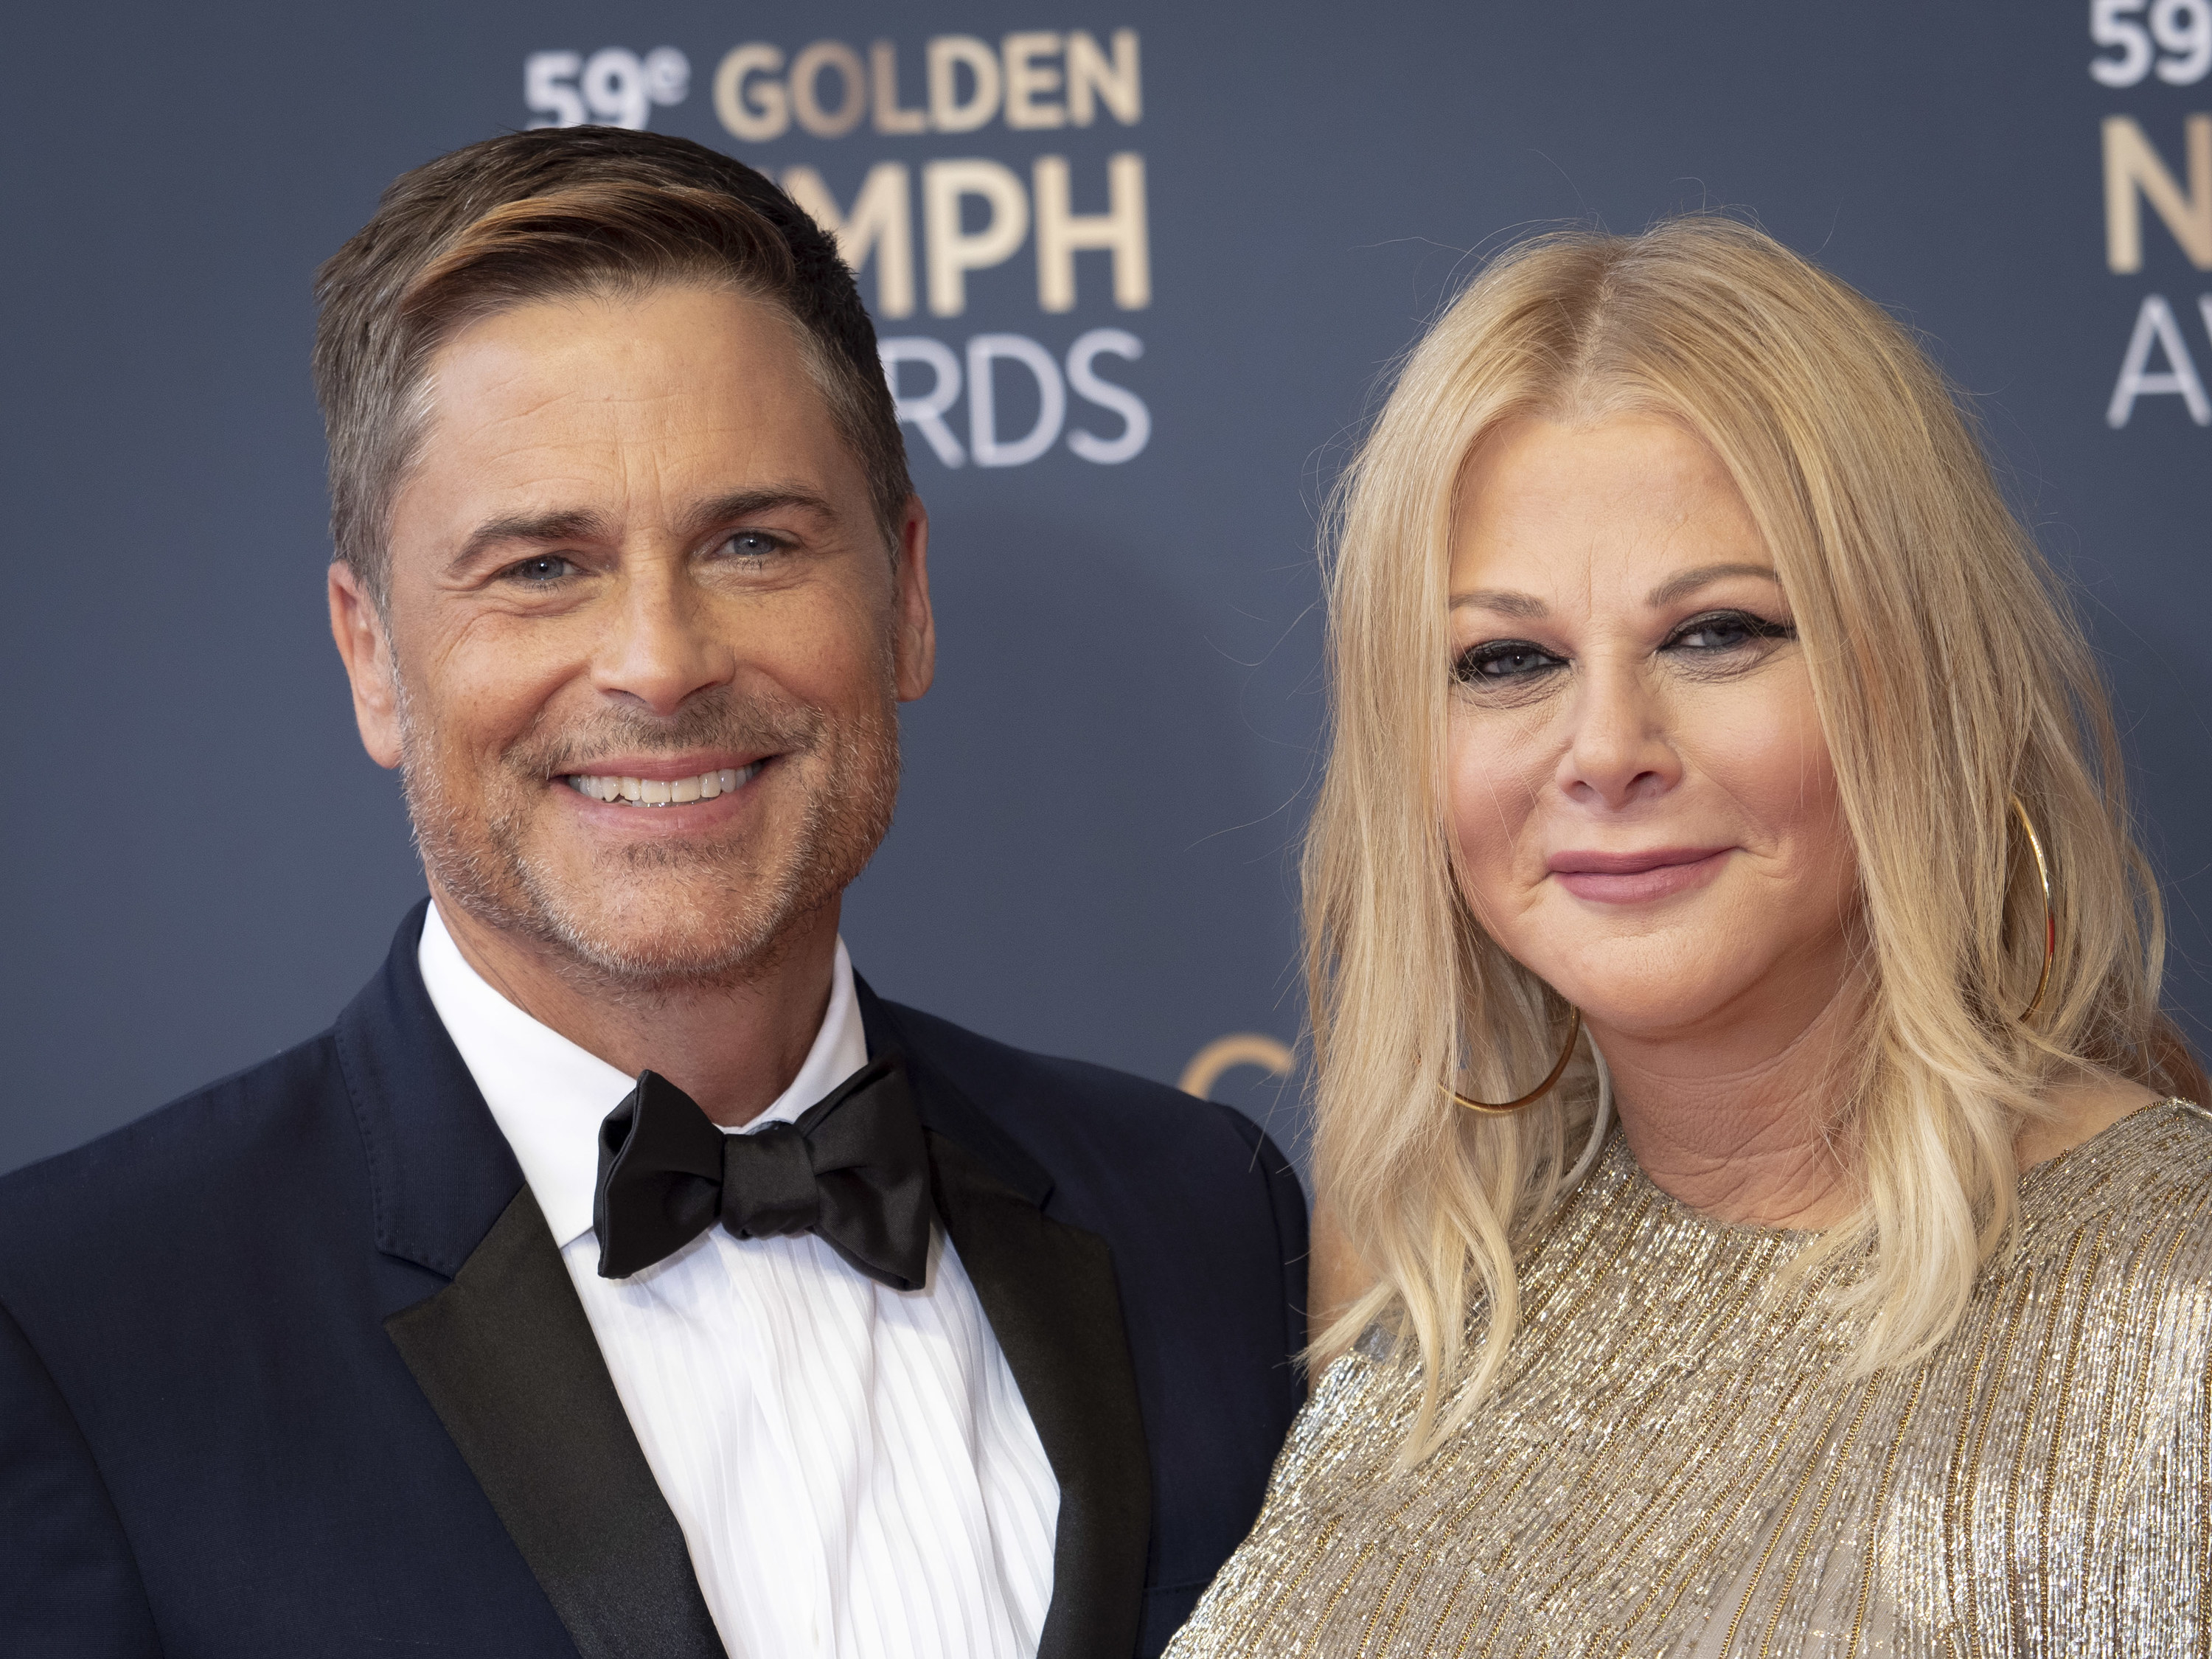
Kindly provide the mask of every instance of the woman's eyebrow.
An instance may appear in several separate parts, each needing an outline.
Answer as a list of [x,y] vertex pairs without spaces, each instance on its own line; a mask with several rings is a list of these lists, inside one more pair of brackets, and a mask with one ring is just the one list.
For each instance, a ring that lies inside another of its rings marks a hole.
[[1770,566],[1732,562],[1701,567],[1675,575],[1652,590],[1646,599],[1647,606],[1656,608],[1668,605],[1711,582],[1728,576],[1744,575],[1764,578],[1779,586],[1779,577]]
[[[1710,583],[1729,576],[1745,575],[1764,578],[1779,586],[1778,574],[1769,566],[1731,562],[1703,567],[1677,574],[1659,586],[1646,597],[1647,606],[1664,606]],[[1506,615],[1527,618],[1540,618],[1548,615],[1548,606],[1534,596],[1511,590],[1471,590],[1451,597],[1450,608],[1477,607]]]
[[1452,596],[1449,608],[1479,607],[1507,615],[1527,618],[1541,618],[1548,614],[1547,608],[1540,599],[1528,594],[1500,590],[1475,590]]

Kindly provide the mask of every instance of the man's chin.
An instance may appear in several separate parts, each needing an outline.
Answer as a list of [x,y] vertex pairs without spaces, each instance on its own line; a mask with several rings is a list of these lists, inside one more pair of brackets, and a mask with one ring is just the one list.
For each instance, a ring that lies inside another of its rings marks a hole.
[[801,939],[814,936],[805,921],[824,911],[834,919],[836,896],[865,865],[889,824],[891,788],[872,789],[836,777],[778,811],[758,811],[747,825],[697,836],[657,834],[641,840],[590,834],[568,813],[543,811],[547,798],[538,791],[487,816],[456,811],[430,787],[410,787],[422,854],[436,885],[478,924],[526,951],[547,970],[599,995],[651,996],[741,987],[771,975]]
[[443,902],[463,908],[476,923],[524,948],[549,971],[606,994],[652,994],[742,985],[771,970],[787,948],[793,923],[815,906],[805,902],[795,882],[731,878],[734,872],[629,868],[576,877],[522,861],[493,882],[447,879],[443,870],[433,876]]
[[602,892],[582,902],[561,902],[558,895],[538,895],[537,933],[569,957],[575,968],[609,985],[641,991],[672,990],[688,986],[742,982],[767,971],[779,957],[795,910],[786,892],[699,894],[695,889],[664,893],[649,890],[630,894],[610,906]]

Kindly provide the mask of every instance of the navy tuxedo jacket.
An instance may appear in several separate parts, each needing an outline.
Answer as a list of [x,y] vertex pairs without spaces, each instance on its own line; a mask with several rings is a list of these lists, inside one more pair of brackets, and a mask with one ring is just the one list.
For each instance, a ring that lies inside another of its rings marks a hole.
[[[212,1659],[433,1654],[706,1659],[721,1653],[678,1529],[633,1437],[549,1230],[418,976],[419,907],[383,969],[326,1033],[82,1148],[0,1180],[0,1654]],[[1106,1069],[1018,1052],[860,990],[869,1051],[906,1055],[927,1136],[939,1211],[994,1326],[1060,1486],[1054,1589],[1041,1650],[1056,1659],[1156,1653],[1249,1524],[1301,1391],[1291,1359],[1302,1343],[1307,1220],[1296,1177],[1266,1136],[1233,1111]]]

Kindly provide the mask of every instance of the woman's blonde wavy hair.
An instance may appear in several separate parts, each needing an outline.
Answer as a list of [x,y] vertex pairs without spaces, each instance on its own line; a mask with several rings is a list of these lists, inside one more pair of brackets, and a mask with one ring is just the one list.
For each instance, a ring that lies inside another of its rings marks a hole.
[[[1572,231],[1530,239],[1492,261],[1412,350],[1332,503],[1326,564],[1332,703],[1328,762],[1304,854],[1320,1194],[1376,1282],[1316,1340],[1316,1365],[1336,1358],[1378,1320],[1421,1362],[1425,1393],[1403,1457],[1417,1462],[1463,1422],[1498,1376],[1519,1321],[1514,1248],[1558,1203],[1597,1118],[1601,1065],[1588,1044],[1559,1089],[1512,1118],[1483,1118],[1449,1103],[1440,1084],[1506,1099],[1545,1074],[1565,1025],[1559,1001],[1483,932],[1462,896],[1449,829],[1444,763],[1451,678],[1447,590],[1455,490],[1469,452],[1502,421],[1529,416],[1575,425],[1632,411],[1677,421],[1725,464],[1763,534],[1796,620],[1856,860],[1870,995],[1857,1068],[1820,1104],[1860,1174],[1863,1207],[1812,1254],[1867,1253],[1852,1294],[1868,1317],[1861,1369],[1906,1363],[1943,1340],[2014,1219],[2016,1134],[2060,1068],[2088,1060],[2163,1091],[2194,1093],[2201,1079],[2158,1003],[2165,930],[2154,877],[2129,828],[2113,720],[2091,653],[2029,536],[2007,507],[1960,401],[1916,341],[1883,310],[1754,228],[1718,217],[1685,217],[1630,238]],[[2021,1024],[2044,957],[2043,894],[2007,816],[2017,793],[2042,833],[2062,903],[2057,952],[2033,1025]],[[1467,1360],[1477,1297],[1488,1315],[1467,1387],[1449,1389]]]

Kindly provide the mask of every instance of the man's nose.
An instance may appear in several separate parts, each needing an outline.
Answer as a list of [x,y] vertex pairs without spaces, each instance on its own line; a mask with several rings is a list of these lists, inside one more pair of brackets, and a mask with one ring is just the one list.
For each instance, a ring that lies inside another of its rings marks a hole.
[[626,562],[622,587],[593,668],[595,682],[602,692],[633,700],[655,714],[672,714],[696,691],[729,680],[733,671],[733,653],[713,625],[712,608],[690,577],[687,562],[680,556],[647,556]]
[[1680,759],[1668,736],[1663,700],[1632,664],[1597,664],[1584,670],[1568,712],[1571,727],[1560,759],[1557,781],[1565,793],[1587,804],[1617,809],[1664,793],[1680,781]]

